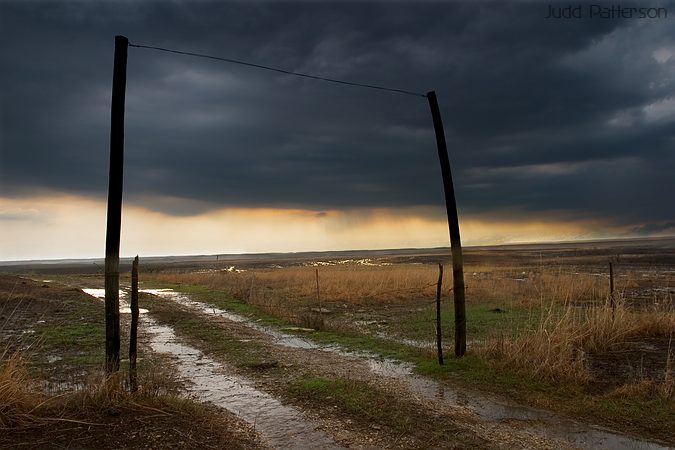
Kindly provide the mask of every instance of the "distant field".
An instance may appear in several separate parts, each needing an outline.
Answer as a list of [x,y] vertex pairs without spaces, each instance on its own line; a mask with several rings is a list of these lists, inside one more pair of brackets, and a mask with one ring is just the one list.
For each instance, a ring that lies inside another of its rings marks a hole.
[[[659,265],[667,264],[675,266],[675,237],[654,238],[590,241],[563,243],[522,244],[475,247],[464,247],[465,262],[471,264],[480,264],[481,262],[520,261],[537,264],[554,262],[563,257],[569,262],[576,258],[582,258],[587,262],[589,257],[603,263],[608,255],[612,255],[648,263],[652,261]],[[233,265],[240,268],[260,268],[281,266],[304,265],[308,263],[342,260],[355,260],[372,259],[376,261],[394,263],[434,263],[450,261],[450,248],[436,248],[434,249],[403,249],[281,253],[200,255],[156,257],[149,255],[141,255],[145,266],[152,269],[222,269]],[[0,273],[20,273],[30,271],[37,273],[100,273],[104,262],[102,258],[55,260],[14,261],[0,261]],[[121,271],[130,271],[132,257],[121,259]]]

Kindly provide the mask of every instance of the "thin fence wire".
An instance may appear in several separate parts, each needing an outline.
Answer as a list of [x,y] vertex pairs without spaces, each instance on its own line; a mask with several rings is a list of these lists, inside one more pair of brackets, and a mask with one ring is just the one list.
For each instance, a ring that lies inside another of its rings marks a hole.
[[[228,323],[233,319],[216,314],[218,310],[229,314],[240,315],[238,313],[225,309],[211,303],[195,300],[191,298],[193,302],[201,304],[207,307],[204,311],[196,310],[192,307],[179,301],[171,302],[172,306],[182,313],[201,315],[216,324]],[[305,313],[316,306],[316,304],[306,304],[282,305],[277,303],[271,304],[261,304],[254,302],[240,300],[244,303],[258,308],[262,311],[270,310],[277,311],[291,310],[296,313]],[[435,338],[430,337],[428,342],[423,339],[410,339],[402,336],[392,335],[373,334],[369,332],[367,334],[386,340],[392,340],[403,339],[412,342],[416,341],[426,347],[432,348],[436,345]],[[185,319],[172,317],[169,324],[190,323],[194,321],[193,317],[189,317]],[[427,320],[421,319],[415,320],[421,325],[432,324],[436,325],[436,318]],[[418,306],[436,304],[436,299],[422,302],[417,301],[414,303]],[[450,334],[453,330],[446,330],[446,334],[451,338]],[[242,317],[249,318],[253,324],[256,321],[244,315]],[[214,315],[208,313],[212,308]],[[421,294],[424,289],[417,289]],[[410,289],[403,289],[397,291],[407,291]],[[305,300],[304,299],[294,299],[296,300]]]
[[[316,298],[309,295],[305,296],[288,296],[284,299],[300,302],[300,303],[281,304],[279,298],[265,298],[266,289],[259,286],[252,289],[256,296],[261,293],[263,294],[262,298],[256,298],[256,300],[248,300],[238,299],[243,303],[263,308],[268,307],[277,310],[291,310],[301,312],[308,308],[316,308]],[[377,296],[384,294],[401,293],[422,297],[429,294],[428,289],[434,287],[438,284],[434,282],[426,285],[413,287],[382,291],[378,291],[368,295],[368,299],[377,299]],[[413,303],[418,306],[433,305],[437,302],[434,298],[430,300],[422,301],[417,297]],[[449,294],[453,289],[449,288],[442,291]],[[273,301],[273,303],[264,303],[266,300]],[[331,303],[331,299],[326,299],[326,302]],[[215,309],[218,306],[212,305]],[[341,300],[334,300],[339,302]]]
[[128,43],[132,47],[153,50],[170,53],[225,62],[284,74],[299,77],[334,83],[339,84],[390,92],[419,97],[426,97],[428,95],[408,90],[388,87],[371,84],[360,83],[297,72],[270,66],[239,60],[198,53],[177,50],[141,44]]

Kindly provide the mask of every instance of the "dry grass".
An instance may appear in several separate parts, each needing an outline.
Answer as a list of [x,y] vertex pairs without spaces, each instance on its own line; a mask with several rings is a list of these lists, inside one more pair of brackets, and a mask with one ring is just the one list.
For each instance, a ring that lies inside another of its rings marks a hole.
[[[514,267],[486,266],[469,266],[465,266],[465,280],[468,301],[500,300],[527,303],[553,302],[561,304],[587,302],[603,302],[608,296],[608,277],[603,273],[577,273],[568,268],[543,268],[522,270]],[[319,267],[320,297],[324,302],[357,305],[403,304],[418,298],[433,298],[438,274],[438,266],[427,264],[400,264],[384,266],[338,265]],[[271,297],[282,299],[284,303],[316,303],[317,296],[315,267],[286,267],[275,269],[258,269],[240,273],[223,271],[168,273],[147,273],[146,278],[168,283],[200,285],[224,291],[236,298],[255,304],[269,303]],[[452,285],[452,271],[447,267],[444,273],[443,285],[448,290]],[[617,293],[630,284],[630,278],[615,281]]]
[[179,386],[167,372],[158,365],[143,372],[139,390],[132,393],[127,389],[125,373],[119,372],[111,376],[105,376],[102,372],[91,376],[87,384],[81,389],[70,391],[56,395],[50,395],[43,390],[41,383],[31,377],[27,369],[27,361],[17,352],[12,353],[4,352],[0,357],[0,429],[7,429],[60,420],[71,411],[99,411],[117,407],[147,409],[148,405],[154,405],[159,408],[174,407],[179,410],[189,406],[190,401],[180,394]]
[[[400,265],[396,266],[325,266],[319,268],[320,297],[327,302],[343,302],[357,305],[379,303],[393,303],[406,300],[412,296],[422,293],[432,292],[438,275],[438,270],[435,266],[421,265]],[[167,273],[147,274],[153,279],[161,282],[195,284],[223,290],[240,299],[258,303],[265,297],[269,297],[269,291],[274,291],[274,296],[283,298],[287,301],[316,302],[317,295],[315,267],[288,267],[269,270],[258,270],[241,273],[220,272],[200,273]],[[446,273],[444,280],[445,285],[450,286],[452,275]]]
[[619,348],[628,341],[636,339],[672,335],[675,331],[675,312],[670,308],[662,308],[647,312],[638,312],[626,308],[622,301],[613,309],[606,305],[581,308],[569,305],[561,311],[550,307],[536,328],[527,333],[518,335],[502,336],[492,339],[479,349],[479,355],[496,365],[504,365],[542,379],[580,383],[586,383],[593,378],[586,365],[587,354],[596,353]]
[[522,304],[537,303],[542,301],[566,304],[573,301],[578,302],[584,301],[589,302],[594,301],[607,295],[607,279],[589,274],[579,274],[566,272],[561,269],[549,269],[541,271],[518,271],[514,270],[506,271],[491,270],[487,268],[482,272],[468,272],[466,277],[467,291],[467,296],[484,300],[514,301]]
[[[420,300],[433,299],[439,269],[421,265],[403,265],[399,266],[325,266],[319,268],[319,292],[317,297],[316,267],[291,267],[269,270],[258,270],[241,273],[221,272],[199,273],[163,273],[147,274],[146,278],[165,283],[198,285],[219,290],[279,318],[307,328],[323,329],[325,324],[321,316],[311,312],[311,308],[344,306],[353,307],[375,307],[394,304],[410,304]],[[452,274],[445,276],[444,286],[451,286]]]
[[[636,310],[622,301],[622,291],[645,282],[641,275],[625,270],[620,277],[615,277],[615,290],[618,303],[614,311],[609,306],[609,275],[590,268],[532,266],[524,267],[489,265],[468,265],[465,270],[468,302],[503,302],[509,310],[518,307],[541,315],[532,328],[523,330],[519,322],[514,322],[513,329],[487,340],[477,350],[481,356],[496,366],[507,366],[541,379],[587,383],[593,378],[587,367],[588,354],[619,348],[628,340],[668,335],[675,332],[675,312],[670,298],[655,299],[653,305]],[[309,323],[316,318],[308,309],[318,307],[315,267],[288,267],[278,269],[254,270],[240,273],[224,272],[194,273],[163,273],[147,274],[154,280],[171,283],[195,284],[224,291],[275,316],[311,328],[323,328],[324,324]],[[412,310],[425,305],[434,298],[438,267],[430,264],[401,264],[385,266],[338,265],[319,267],[320,299],[324,306],[339,304],[357,308],[399,305]],[[445,270],[444,289],[452,287],[452,271]]]
[[[144,278],[165,283],[198,285],[219,290],[283,320],[305,327],[319,329],[350,326],[341,321],[332,319],[328,325],[309,310],[320,307],[337,308],[381,308],[387,306],[415,309],[426,306],[434,300],[438,271],[438,266],[427,264],[405,264],[381,266],[353,265],[319,266],[319,293],[317,297],[316,267],[290,267],[274,269],[258,269],[239,273],[226,271],[170,273],[147,273]],[[467,266],[465,280],[468,302],[499,302],[526,307],[533,306],[539,308],[542,303],[567,304],[574,300],[589,303],[604,303],[607,293],[607,279],[589,274],[575,274],[558,269],[541,272],[525,272],[512,267],[488,266]],[[452,271],[446,268],[443,281],[445,296],[451,299]]]
[[150,375],[140,379],[140,390],[131,393],[125,385],[123,372],[111,377],[98,376],[83,388],[56,395],[45,394],[40,388],[40,384],[29,377],[20,355],[13,355],[0,361],[0,448],[18,446],[30,448],[71,448],[76,441],[76,448],[223,448],[242,449],[263,448],[256,433],[238,418],[212,405],[197,403],[180,391],[177,384],[161,370],[161,365],[142,374]]
[[0,356],[0,429],[26,425],[36,421],[35,409],[43,403],[44,395],[36,389],[29,376],[22,358],[18,353],[9,353],[5,350]]
[[151,368],[147,368],[140,373],[138,390],[133,393],[129,390],[125,372],[121,371],[109,376],[101,372],[93,375],[84,388],[64,395],[61,401],[62,407],[83,410],[93,409],[100,410],[123,406],[132,408],[140,402],[160,405],[170,403],[179,403],[185,398],[180,394],[179,384],[166,372],[159,365],[155,365]]
[[642,398],[662,398],[668,400],[675,400],[675,380],[671,377],[664,380],[645,379],[637,383],[626,384],[619,387],[609,395],[613,398],[629,399]]

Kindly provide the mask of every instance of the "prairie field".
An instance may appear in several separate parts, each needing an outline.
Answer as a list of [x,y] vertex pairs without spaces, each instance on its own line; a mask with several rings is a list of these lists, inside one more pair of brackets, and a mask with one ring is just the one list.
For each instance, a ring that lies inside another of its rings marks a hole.
[[[221,392],[224,372],[259,390],[242,401],[269,396],[305,414],[308,429],[322,430],[317,438],[352,446],[387,448],[473,448],[564,448],[612,446],[613,439],[635,448],[664,448],[675,443],[675,383],[673,376],[675,349],[675,239],[608,243],[533,245],[464,249],[464,273],[466,292],[467,354],[454,358],[454,306],[452,266],[448,249],[252,255],[224,255],[181,258],[140,258],[140,303],[145,315],[140,327],[139,392],[129,392],[125,377],[102,378],[105,329],[100,265],[88,263],[30,265],[5,269],[19,275],[0,275],[0,327],[0,397],[7,406],[0,411],[0,429],[8,430],[6,443],[16,439],[36,446],[51,439],[65,445],[78,433],[86,444],[95,442],[106,432],[89,424],[87,414],[116,429],[134,425],[108,445],[135,445],[135,433],[150,429],[175,438],[174,447],[198,448],[228,442],[233,448],[286,447],[289,443],[274,441],[275,432],[288,422],[282,413],[273,413],[267,430],[258,420],[260,405],[253,402],[249,419],[239,403],[201,407],[188,379],[179,375],[187,363],[190,374],[212,364],[209,399]],[[165,339],[152,338],[158,326],[210,362],[196,362],[181,354],[166,354]],[[478,399],[468,410],[450,398],[451,408],[437,399],[440,391]],[[591,427],[580,432],[568,419],[619,431],[600,436]],[[535,416],[519,417],[522,406],[554,412],[555,416]],[[121,290],[127,296],[130,282],[127,260],[121,264]],[[129,314],[121,314],[122,348],[128,347]],[[438,364],[437,329],[439,315],[444,363]],[[188,431],[191,415],[199,419],[199,434]],[[440,311],[436,310],[436,296],[442,263]],[[553,441],[535,439],[527,430],[533,430]],[[420,379],[434,388],[418,391]],[[43,425],[52,421],[60,425],[51,431]],[[128,370],[129,360],[122,357],[122,372]],[[503,415],[491,416],[494,404]]]
[[[675,267],[673,250],[657,252],[625,248],[571,250],[554,246],[544,250],[466,251],[465,266],[467,336],[469,352],[495,367],[505,366],[538,378],[586,384],[602,391],[616,390],[621,393],[650,386],[668,397],[673,395],[672,358],[675,351],[671,341],[675,328]],[[441,328],[446,352],[453,352],[454,320],[452,267],[447,255],[422,255],[402,261],[397,257],[295,261],[287,266],[278,261],[265,268],[228,265],[185,269],[151,270],[144,274],[146,281],[181,286],[196,286],[224,293],[279,319],[305,328],[366,334],[412,345],[429,352],[436,352],[436,292],[440,263],[444,264],[441,307]],[[609,262],[613,271],[613,290],[610,294]]]

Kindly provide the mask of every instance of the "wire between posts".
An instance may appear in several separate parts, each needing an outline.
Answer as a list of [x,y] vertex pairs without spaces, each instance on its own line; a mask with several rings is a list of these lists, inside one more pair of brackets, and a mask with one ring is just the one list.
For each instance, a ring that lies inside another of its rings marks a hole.
[[236,64],[300,77],[341,84],[391,92],[408,95],[427,98],[426,94],[400,89],[368,84],[359,83],[296,72],[269,66],[228,58],[190,52],[176,50],[159,47],[140,44],[134,44],[129,42],[128,46],[132,47],[148,49],[177,54],[214,60]]

